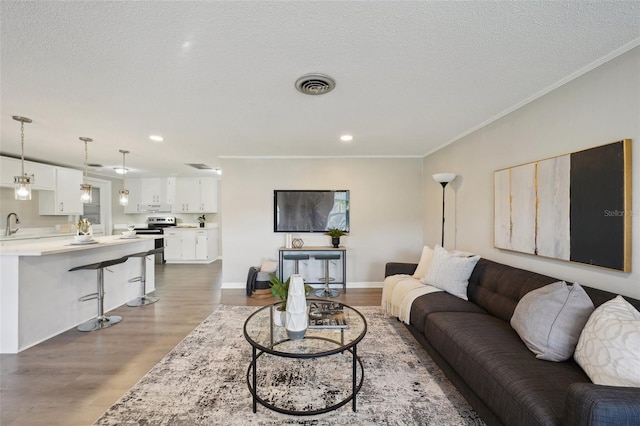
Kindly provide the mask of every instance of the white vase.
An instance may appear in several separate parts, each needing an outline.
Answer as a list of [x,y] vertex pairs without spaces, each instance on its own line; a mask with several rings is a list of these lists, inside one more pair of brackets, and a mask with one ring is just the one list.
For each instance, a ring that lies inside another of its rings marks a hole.
[[273,319],[274,325],[281,327],[285,325],[286,317],[286,312],[278,309],[280,308],[278,307],[273,309]]
[[286,328],[289,339],[300,339],[304,338],[308,324],[307,306],[304,285],[303,277],[297,273],[291,276],[289,287],[286,311]]

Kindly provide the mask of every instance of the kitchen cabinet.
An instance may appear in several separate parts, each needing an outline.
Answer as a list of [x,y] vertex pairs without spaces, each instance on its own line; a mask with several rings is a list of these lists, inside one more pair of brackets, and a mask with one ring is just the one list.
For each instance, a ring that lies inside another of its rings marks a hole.
[[218,180],[215,178],[203,177],[205,178],[172,178],[172,193],[171,197],[173,213],[213,213],[217,212],[217,192]]
[[83,204],[80,197],[80,186],[83,182],[83,171],[59,167],[54,167],[54,175],[55,189],[52,191],[42,191],[39,195],[39,215],[78,215],[83,214]]
[[165,230],[163,235],[164,243],[164,259],[167,261],[182,260],[182,232],[174,230]]
[[141,190],[140,179],[125,179],[124,183],[125,187],[129,192],[128,203],[124,208],[124,214],[133,214],[142,213],[141,208]]
[[129,190],[129,201],[128,205],[124,207],[124,213],[131,214],[154,212],[167,212],[171,210],[169,192],[170,194],[170,179],[166,178],[140,178],[136,179],[125,179],[126,190]]
[[[34,162],[24,161],[24,172],[31,178],[32,190],[55,190],[55,171],[56,167],[50,165]],[[7,187],[14,187],[14,177],[22,175],[22,169],[21,160],[8,157],[0,157],[0,186]]]
[[164,257],[167,263],[210,263],[216,260],[217,256],[218,238],[218,230],[215,228],[207,228],[203,229],[193,228],[177,228],[170,230],[164,230],[164,234],[165,248]]
[[166,178],[140,178],[140,184],[141,204],[169,204],[168,196],[169,180]]

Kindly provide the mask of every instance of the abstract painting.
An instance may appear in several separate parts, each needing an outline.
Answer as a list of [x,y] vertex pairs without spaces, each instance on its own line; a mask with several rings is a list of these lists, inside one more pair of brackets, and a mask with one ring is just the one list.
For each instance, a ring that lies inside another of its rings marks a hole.
[[631,219],[633,215],[631,204],[631,139],[620,141],[573,153],[500,170],[494,172],[494,246],[498,248],[629,272],[631,267]]

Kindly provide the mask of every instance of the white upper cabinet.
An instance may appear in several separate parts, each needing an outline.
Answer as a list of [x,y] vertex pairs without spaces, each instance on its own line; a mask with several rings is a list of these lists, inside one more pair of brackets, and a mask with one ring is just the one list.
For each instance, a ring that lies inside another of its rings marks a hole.
[[141,191],[140,189],[141,197],[141,204],[168,204],[168,192],[169,184],[167,178],[140,178]]
[[39,215],[70,215],[83,214],[83,205],[81,198],[80,186],[83,182],[83,174],[81,170],[70,169],[59,167],[54,167],[55,175],[54,180],[56,188],[52,191],[43,191],[39,193]]
[[[37,190],[55,190],[55,166],[27,161],[24,161],[24,173],[31,177],[32,185],[32,189]],[[14,184],[14,177],[22,175],[22,171],[21,160],[8,157],[0,157],[0,186],[7,187],[12,187]]]
[[125,187],[129,192],[128,203],[124,208],[124,213],[129,213],[134,214],[142,212],[141,195],[141,190],[140,179],[126,179],[124,183]]
[[217,178],[204,178],[170,178],[173,182],[172,187],[173,193],[170,197],[172,200],[172,213],[217,213]]

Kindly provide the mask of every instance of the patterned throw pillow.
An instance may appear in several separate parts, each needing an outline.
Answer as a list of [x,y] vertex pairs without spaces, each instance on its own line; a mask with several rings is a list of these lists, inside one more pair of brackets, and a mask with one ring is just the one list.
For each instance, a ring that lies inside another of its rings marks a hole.
[[585,325],[594,309],[593,303],[582,287],[576,283],[571,286],[562,281],[539,288],[528,293],[518,302],[511,320],[511,325],[526,345],[539,359],[558,362],[567,360],[572,356],[581,333]]
[[574,356],[577,363],[582,367],[593,383],[601,385],[618,386],[640,387],[640,313],[621,296],[617,297],[603,304],[594,311],[581,333]]
[[433,258],[427,274],[422,282],[439,288],[453,295],[468,301],[467,292],[468,280],[476,264],[479,260],[481,256],[476,255],[468,257],[461,257],[450,254],[442,247],[436,246],[434,250]]

